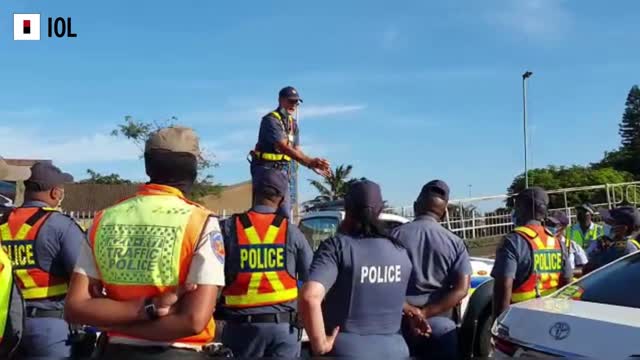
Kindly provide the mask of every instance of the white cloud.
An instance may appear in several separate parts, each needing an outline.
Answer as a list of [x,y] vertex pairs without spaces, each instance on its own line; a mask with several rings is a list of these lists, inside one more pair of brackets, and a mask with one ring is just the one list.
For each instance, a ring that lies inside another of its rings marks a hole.
[[487,20],[490,24],[499,26],[510,30],[514,30],[524,35],[529,38],[535,38],[549,40],[556,36],[563,34],[572,24],[573,17],[564,6],[564,0],[510,0],[508,1],[499,1],[502,6],[498,9],[491,9],[487,16]]
[[[299,109],[299,117],[302,119],[323,117],[355,112],[360,111],[366,108],[366,105],[327,105],[315,106],[304,106]],[[271,110],[264,108],[257,108],[254,112],[261,115],[266,113]]]
[[95,163],[138,159],[141,151],[135,145],[128,141],[105,134],[84,135],[73,137],[57,138],[47,131],[39,131],[22,127],[18,128],[0,127],[0,137],[3,148],[1,156],[9,158],[50,159],[56,163],[63,164]]

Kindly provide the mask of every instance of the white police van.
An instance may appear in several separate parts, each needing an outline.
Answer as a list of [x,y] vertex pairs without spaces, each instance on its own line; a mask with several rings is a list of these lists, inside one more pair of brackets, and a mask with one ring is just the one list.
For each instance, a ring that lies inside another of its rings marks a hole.
[[[464,298],[460,305],[455,319],[458,323],[461,339],[460,343],[465,357],[478,356],[487,356],[491,350],[490,328],[492,323],[491,318],[491,302],[493,287],[493,280],[489,276],[493,266],[493,260],[484,258],[472,257],[471,262],[473,272],[468,296]],[[309,242],[314,251],[318,248],[319,244],[336,233],[340,224],[344,219],[343,203],[339,201],[312,209],[302,214],[298,226]],[[398,215],[382,212],[378,218],[386,229],[390,230],[411,220]],[[305,333],[303,339],[303,347],[308,347],[308,340]]]

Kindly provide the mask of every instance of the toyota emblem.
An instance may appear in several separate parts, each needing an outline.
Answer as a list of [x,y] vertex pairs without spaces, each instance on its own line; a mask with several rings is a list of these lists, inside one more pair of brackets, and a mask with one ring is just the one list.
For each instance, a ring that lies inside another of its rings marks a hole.
[[570,325],[564,322],[556,322],[549,330],[549,332],[550,336],[556,340],[562,340],[568,337],[570,333]]

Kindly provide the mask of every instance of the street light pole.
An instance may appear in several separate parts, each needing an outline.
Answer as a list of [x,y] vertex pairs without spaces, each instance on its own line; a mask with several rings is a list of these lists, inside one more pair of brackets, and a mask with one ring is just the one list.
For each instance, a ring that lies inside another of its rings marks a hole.
[[527,80],[533,73],[527,70],[522,76],[523,82],[522,80],[523,94],[523,118],[524,140],[524,161],[525,183],[525,188],[529,188],[528,169],[528,152],[527,129],[527,90],[526,83],[527,85]]

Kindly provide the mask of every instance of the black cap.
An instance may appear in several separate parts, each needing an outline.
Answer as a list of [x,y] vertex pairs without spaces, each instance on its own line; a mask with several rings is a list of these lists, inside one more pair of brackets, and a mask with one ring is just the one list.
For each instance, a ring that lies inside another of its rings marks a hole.
[[49,162],[38,162],[31,167],[31,175],[25,182],[25,189],[32,191],[45,191],[67,183],[73,183],[73,176],[68,173],[64,173],[60,169]]
[[420,193],[418,197],[418,202],[424,199],[428,196],[436,196],[448,202],[449,198],[450,188],[444,181],[440,180],[432,180],[423,186]]
[[550,222],[556,226],[561,226],[565,227],[569,225],[569,219],[565,213],[561,211],[557,211],[553,213],[546,219]]
[[266,189],[270,189],[276,191],[279,196],[283,196],[286,194],[289,185],[287,177],[283,172],[275,169],[269,168],[265,168],[264,170],[256,173],[255,176],[254,184],[256,187],[255,191],[259,193],[264,191]]
[[291,86],[289,86],[282,88],[279,92],[279,98],[298,100],[302,103],[303,101],[300,97],[299,93],[295,88]]
[[543,188],[539,187],[530,187],[520,192],[515,198],[516,203],[522,203],[541,206],[547,207],[549,203],[549,198],[546,192]]
[[364,179],[356,181],[350,184],[347,192],[345,196],[345,208],[349,210],[355,210],[367,208],[371,208],[375,214],[381,212],[384,206],[384,202],[382,197],[380,185],[372,181]]
[[605,208],[599,210],[599,212],[605,222],[612,223],[615,225],[626,225],[633,228],[640,227],[640,214],[636,208],[632,206],[623,206],[609,210]]
[[595,209],[589,204],[587,202],[576,207],[577,210],[582,211],[589,213],[593,215],[595,214]]

